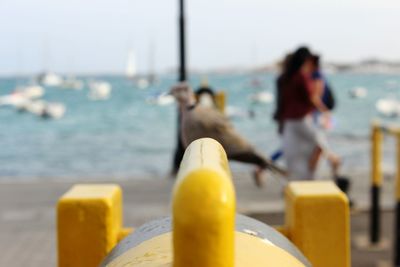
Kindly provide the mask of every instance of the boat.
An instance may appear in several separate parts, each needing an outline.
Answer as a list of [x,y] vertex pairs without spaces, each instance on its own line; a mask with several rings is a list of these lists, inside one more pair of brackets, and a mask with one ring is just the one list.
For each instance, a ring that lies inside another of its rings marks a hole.
[[175,101],[174,97],[166,92],[164,92],[162,93],[156,94],[152,96],[151,96],[146,99],[149,104],[157,105],[162,106],[166,106],[171,104]]
[[45,105],[45,109],[43,111],[41,115],[41,117],[45,118],[58,119],[62,118],[64,115],[66,111],[66,108],[64,104],[57,102],[50,102]]
[[362,87],[356,87],[352,89],[349,92],[350,97],[355,98],[365,98],[367,96],[368,92],[366,88]]
[[83,81],[79,80],[72,76],[73,77],[69,77],[64,80],[61,85],[62,88],[67,89],[80,90],[82,89],[84,85]]
[[400,101],[394,98],[384,98],[378,100],[375,105],[378,112],[382,115],[388,117],[399,117],[400,115]]
[[21,112],[28,112],[39,117],[47,119],[59,119],[63,117],[66,111],[66,108],[64,104],[57,102],[49,102],[42,100],[29,100],[16,106],[18,111]]
[[261,104],[265,104],[270,103],[273,101],[274,97],[272,93],[266,91],[262,91],[262,92],[255,93],[250,95],[249,98],[251,102]]
[[225,115],[230,119],[234,120],[237,119],[250,119],[255,117],[255,112],[252,110],[247,110],[239,107],[231,106],[227,106],[225,111]]
[[29,101],[29,99],[19,92],[15,92],[8,95],[1,96],[0,99],[0,106],[16,106],[21,105],[28,101]]
[[40,98],[44,95],[45,91],[45,90],[42,86],[36,85],[29,85],[27,86],[19,87],[14,91],[19,92],[22,94],[26,97],[30,99],[36,99]]
[[37,99],[42,97],[43,96],[45,92],[44,88],[38,85],[30,85],[28,86],[18,87],[10,94],[2,96],[0,96],[0,106],[17,106],[22,105],[31,100]]
[[109,98],[111,93],[112,87],[110,83],[103,81],[93,81],[89,83],[89,93],[88,95],[89,99],[96,101],[99,100],[105,100]]
[[136,60],[134,52],[131,48],[128,53],[128,57],[126,67],[126,76],[127,78],[132,80],[136,78],[137,72],[136,64]]
[[133,50],[131,48],[128,53],[128,57],[126,67],[126,77],[130,80],[134,81],[135,84],[138,89],[143,89],[141,90],[147,89],[153,84],[156,82],[156,78],[154,74],[153,67],[153,56],[151,53],[150,58],[150,65],[151,63],[150,71],[148,75],[138,75],[137,70],[136,62],[136,58]]
[[44,86],[53,87],[57,87],[61,86],[63,82],[63,78],[60,76],[52,72],[46,72],[42,73],[37,77],[38,83]]

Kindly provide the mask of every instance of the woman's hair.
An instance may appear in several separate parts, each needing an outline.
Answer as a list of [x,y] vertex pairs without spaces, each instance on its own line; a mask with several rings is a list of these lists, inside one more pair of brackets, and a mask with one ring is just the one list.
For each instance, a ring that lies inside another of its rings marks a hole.
[[306,61],[312,57],[312,55],[310,51],[307,47],[299,47],[290,57],[286,57],[285,62],[286,60],[286,63],[284,67],[283,75],[289,78],[299,71],[300,69]]
[[312,61],[315,67],[318,68],[320,67],[320,56],[318,55],[313,55],[312,57]]

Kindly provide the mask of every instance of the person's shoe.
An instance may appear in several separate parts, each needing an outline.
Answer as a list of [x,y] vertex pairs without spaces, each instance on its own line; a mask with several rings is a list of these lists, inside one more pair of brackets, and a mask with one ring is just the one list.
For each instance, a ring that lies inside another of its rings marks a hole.
[[335,182],[336,184],[342,192],[343,191],[347,196],[348,194],[348,192],[351,185],[350,181],[348,177],[340,176],[336,176],[335,178]]

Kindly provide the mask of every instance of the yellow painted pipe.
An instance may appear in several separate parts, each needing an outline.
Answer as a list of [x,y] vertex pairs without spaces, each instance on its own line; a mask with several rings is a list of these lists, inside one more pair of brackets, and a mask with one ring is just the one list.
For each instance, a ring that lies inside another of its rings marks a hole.
[[226,153],[218,142],[209,138],[204,138],[195,141],[188,147],[183,158],[173,194],[173,267],[234,267],[234,238],[235,216],[235,194],[228,165]]
[[400,201],[400,134],[399,132],[396,136],[397,140],[397,157],[396,161],[397,167],[396,165],[397,170],[396,177],[396,200],[399,201]]
[[381,167],[382,155],[381,146],[382,148],[383,134],[379,125],[375,122],[372,126],[372,149],[371,154],[372,163],[371,161],[372,167],[372,184],[375,186],[380,187],[382,183],[382,171]]

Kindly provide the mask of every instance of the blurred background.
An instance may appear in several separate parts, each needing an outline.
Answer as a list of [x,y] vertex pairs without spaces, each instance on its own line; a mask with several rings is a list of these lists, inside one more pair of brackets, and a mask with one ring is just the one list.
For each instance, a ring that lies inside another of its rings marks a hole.
[[[177,81],[178,57],[178,2],[162,0],[135,1],[17,0],[5,0],[0,2],[0,77],[0,179],[13,181],[45,179],[64,180],[115,178],[123,179],[158,178],[167,176],[171,167],[176,138],[176,106],[171,98],[163,94]],[[187,60],[190,82],[195,89],[206,80],[215,89],[225,91],[227,98],[227,114],[241,133],[269,156],[281,145],[271,116],[274,108],[275,84],[280,62],[286,54],[300,45],[306,45],[322,56],[323,70],[336,96],[337,106],[333,114],[334,126],[330,133],[330,141],[336,152],[342,156],[344,173],[355,174],[369,172],[369,131],[371,119],[376,118],[396,122],[400,113],[400,40],[396,34],[400,22],[398,16],[400,2],[393,0],[342,1],[290,0],[275,1],[257,0],[195,0],[186,2],[187,26]],[[393,156],[393,140],[387,139],[385,154],[388,158]],[[247,166],[233,164],[234,172],[249,171]],[[395,168],[390,159],[384,167],[390,170]],[[325,174],[326,166],[321,165],[321,177]]]

